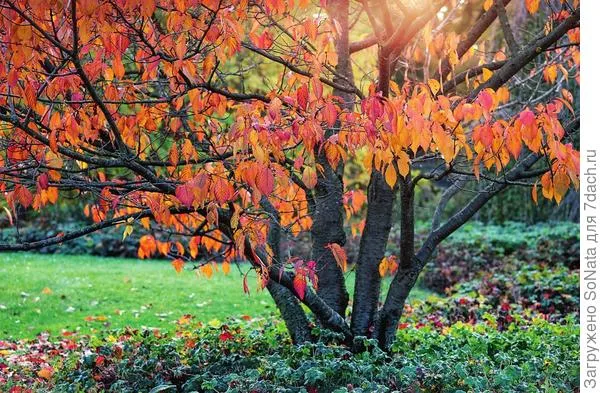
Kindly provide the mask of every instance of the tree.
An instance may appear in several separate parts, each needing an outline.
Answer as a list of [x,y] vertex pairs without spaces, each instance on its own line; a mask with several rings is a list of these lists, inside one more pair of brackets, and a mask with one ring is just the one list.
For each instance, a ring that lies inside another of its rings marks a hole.
[[[530,186],[536,202],[540,183],[543,197],[560,202],[570,186],[578,187],[579,154],[569,142],[579,123],[566,82],[579,79],[579,1],[524,2],[533,25],[540,29],[534,35],[516,34],[510,20],[510,0],[413,2],[328,0],[317,3],[289,0],[105,0],[1,1],[0,121],[1,125],[0,186],[6,198],[8,214],[15,215],[18,207],[39,209],[69,195],[89,201],[84,210],[95,224],[33,242],[0,245],[0,250],[27,250],[63,242],[111,226],[123,225],[124,237],[140,227],[148,231],[139,244],[140,259],[159,254],[172,258],[176,271],[191,262],[208,274],[220,266],[225,273],[236,260],[248,259],[275,300],[295,342],[312,340],[305,304],[321,325],[341,333],[350,345],[357,336],[375,337],[384,349],[392,344],[405,300],[435,248],[502,190],[514,186]],[[453,184],[443,193],[425,241],[416,248],[414,221],[414,190],[423,179],[448,179]],[[361,233],[351,318],[346,317],[349,299],[344,277],[347,261],[343,247],[346,239],[345,215],[363,219],[352,227]],[[311,260],[283,257],[279,245],[282,230],[294,236],[310,231],[312,246]],[[395,203],[400,207],[401,244],[399,256],[385,256]],[[351,161],[370,177],[367,190],[345,188],[344,168]],[[458,211],[445,212],[448,201],[468,187],[473,195]],[[534,84],[528,99],[511,100],[511,89]],[[382,307],[380,301],[383,274],[394,275]],[[169,240],[172,233],[189,237],[188,244]]]

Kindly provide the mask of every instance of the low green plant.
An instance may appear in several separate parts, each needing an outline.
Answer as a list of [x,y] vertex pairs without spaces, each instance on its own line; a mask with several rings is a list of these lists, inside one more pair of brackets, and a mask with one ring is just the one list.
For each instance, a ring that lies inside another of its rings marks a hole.
[[225,325],[210,327],[195,331],[180,332],[177,337],[156,334],[151,331],[121,330],[104,337],[86,339],[78,349],[52,362],[58,370],[47,385],[57,392],[140,392],[386,392],[399,391],[422,392],[568,392],[576,390],[578,385],[578,326],[573,321],[560,325],[536,318],[526,329],[513,325],[502,333],[485,323],[471,325],[459,322],[440,331],[429,326],[399,330],[398,339],[389,353],[382,352],[374,343],[366,339],[364,352],[352,353],[344,346],[322,341],[300,346],[291,346],[280,322],[259,320],[249,324],[242,321],[230,321]]

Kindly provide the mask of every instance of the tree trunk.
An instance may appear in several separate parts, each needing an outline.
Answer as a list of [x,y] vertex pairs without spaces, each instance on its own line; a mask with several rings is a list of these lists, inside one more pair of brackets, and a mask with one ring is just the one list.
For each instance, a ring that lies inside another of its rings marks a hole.
[[395,337],[398,323],[403,311],[404,304],[411,290],[415,284],[419,274],[422,269],[422,265],[415,256],[414,251],[414,186],[409,172],[406,178],[400,180],[401,226],[400,255],[399,269],[391,285],[384,305],[380,313],[376,328],[376,336],[380,346],[385,349],[389,348]]
[[280,312],[283,319],[290,334],[293,344],[299,344],[312,341],[312,337],[308,319],[298,300],[288,289],[272,280],[268,281],[267,288]]
[[343,226],[343,206],[342,202],[343,186],[341,174],[336,173],[324,157],[319,157],[318,162],[324,167],[324,172],[318,176],[318,181],[315,190],[315,210],[313,218],[313,225],[311,230],[312,238],[312,258],[317,264],[318,284],[317,294],[335,311],[344,317],[349,297],[345,285],[343,272],[327,245],[334,243],[344,246],[346,238]]
[[398,324],[403,312],[405,302],[409,294],[416,282],[421,269],[417,266],[411,266],[407,267],[400,267],[390,287],[386,301],[381,311],[375,326],[375,334],[381,348],[385,349],[389,349],[395,338]]
[[395,196],[395,190],[391,189],[380,172],[373,169],[368,190],[368,196],[367,215],[364,229],[362,235],[357,263],[351,326],[352,331],[355,336],[369,336],[369,330],[372,326],[379,302],[381,279],[379,272],[379,263],[384,256],[391,227],[392,212]]
[[[297,298],[290,290],[271,279],[267,284],[267,288],[280,312],[283,319],[290,334],[293,343],[298,344],[312,340],[311,329],[309,325],[309,321]],[[261,200],[261,205],[266,212],[271,216],[268,234],[268,243],[273,253],[273,264],[282,269],[281,250],[280,246],[281,232],[278,212],[268,200],[265,196]]]
[[[318,152],[315,160],[324,170],[318,173],[317,184],[315,188],[315,209],[313,217],[313,225],[311,231],[313,242],[312,258],[317,263],[319,283],[317,293],[335,311],[343,317],[347,308],[349,296],[345,286],[345,282],[342,269],[338,265],[327,245],[333,243],[343,246],[346,240],[343,224],[343,175],[344,167],[342,162],[336,168],[332,168],[325,156],[325,152],[317,146]],[[349,0],[333,0],[328,3],[329,16],[337,22],[340,27],[340,35],[335,45],[338,58],[336,82],[345,85],[352,77],[350,61],[348,28],[349,8]],[[334,95],[340,96],[346,109],[353,107],[354,95],[334,89]],[[338,121],[334,129],[327,130],[325,137],[333,135],[339,126]]]

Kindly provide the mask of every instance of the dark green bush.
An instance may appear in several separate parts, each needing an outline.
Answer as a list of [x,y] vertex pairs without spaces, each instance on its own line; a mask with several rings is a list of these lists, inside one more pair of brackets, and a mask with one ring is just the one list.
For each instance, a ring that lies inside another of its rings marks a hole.
[[509,274],[527,265],[542,265],[550,267],[558,267],[565,266],[570,269],[579,269],[579,226],[573,223],[548,223],[531,226],[521,223],[507,223],[503,225],[486,225],[479,223],[468,223],[439,246],[435,255],[423,272],[421,282],[424,287],[439,293],[444,293],[455,284],[483,277],[485,273],[502,274]]

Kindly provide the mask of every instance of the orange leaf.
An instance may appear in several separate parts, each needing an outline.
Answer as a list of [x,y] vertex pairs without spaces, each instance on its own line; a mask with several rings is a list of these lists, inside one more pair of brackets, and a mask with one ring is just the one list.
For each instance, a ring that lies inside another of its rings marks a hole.
[[310,189],[314,188],[316,186],[317,182],[317,177],[316,170],[312,167],[310,166],[306,166],[303,172],[302,179],[303,183]]
[[157,248],[156,241],[153,236],[149,235],[145,235],[140,238],[138,252],[138,257],[142,259],[152,256],[156,252]]
[[44,367],[38,371],[37,375],[42,378],[48,380],[51,378],[54,373],[54,371],[52,367]]
[[525,0],[525,4],[526,8],[530,14],[534,14],[539,9],[540,1],[541,0]]
[[116,77],[119,79],[123,79],[123,77],[125,74],[125,69],[123,65],[122,60],[120,55],[116,55],[113,61],[112,68]]
[[405,151],[401,151],[397,153],[398,157],[397,162],[399,174],[403,177],[406,178],[410,171],[410,159],[408,155]]
[[156,5],[155,4],[155,0],[141,0],[141,15],[145,17],[149,17],[152,16],[155,10]]
[[178,259],[174,259],[171,263],[172,265],[175,269],[177,273],[180,273],[183,269],[185,263],[182,259],[176,258]]
[[26,208],[28,207],[32,204],[33,200],[33,196],[31,192],[24,186],[20,185],[16,185],[14,191],[14,195],[16,199],[22,206]]
[[229,262],[223,262],[221,266],[222,270],[225,275],[229,274],[231,269],[230,264]]
[[247,276],[247,274],[245,274],[243,280],[243,289],[244,293],[248,294],[250,293],[248,285]]
[[387,257],[383,257],[379,265],[379,273],[381,277],[383,277],[387,271],[389,265]]
[[35,89],[32,85],[31,83],[26,83],[25,86],[24,93],[27,103],[27,105],[31,108],[35,108],[35,106],[37,102],[37,93]]
[[205,264],[200,267],[202,273],[203,273],[206,278],[211,278],[213,271],[212,266],[209,264]]
[[393,163],[390,163],[387,167],[385,173],[385,178],[386,182],[389,186],[389,187],[393,189],[396,183],[397,179],[396,169],[394,167]]
[[229,201],[233,198],[235,191],[233,187],[230,182],[225,179],[221,178],[217,178],[214,183],[214,194],[216,201],[222,204]]
[[335,243],[331,243],[327,245],[326,244],[326,248],[329,248],[332,254],[338,265],[341,269],[345,272],[347,268],[347,256],[345,251],[339,244]]
[[541,180],[542,188],[542,192],[543,196],[547,199],[552,199],[554,194],[554,188],[552,182],[551,174],[548,172],[542,176]]

